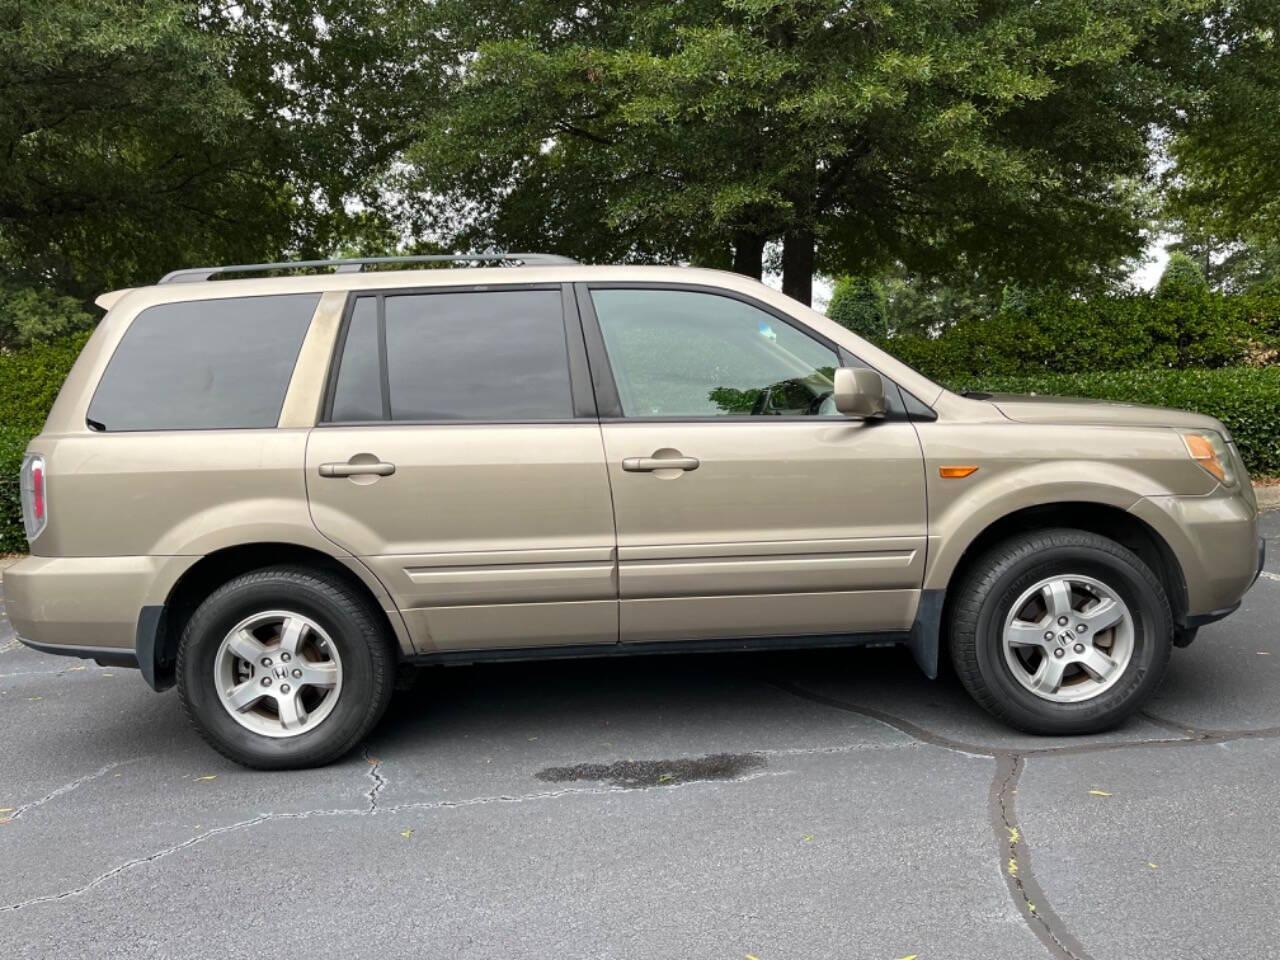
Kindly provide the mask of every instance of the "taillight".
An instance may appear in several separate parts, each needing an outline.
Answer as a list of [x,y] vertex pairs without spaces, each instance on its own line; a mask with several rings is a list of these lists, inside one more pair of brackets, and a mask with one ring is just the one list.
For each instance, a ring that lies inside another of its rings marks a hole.
[[34,541],[43,530],[47,522],[48,510],[45,479],[45,463],[43,457],[37,454],[28,454],[23,461],[20,476],[20,499],[25,533],[28,541]]

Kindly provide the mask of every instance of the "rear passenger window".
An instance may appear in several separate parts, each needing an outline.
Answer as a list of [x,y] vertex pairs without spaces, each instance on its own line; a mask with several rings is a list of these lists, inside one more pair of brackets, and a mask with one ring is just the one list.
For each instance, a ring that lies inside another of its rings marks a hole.
[[[450,292],[364,297],[357,300],[350,320],[334,388],[331,421],[490,422],[572,419],[573,410],[561,293],[558,289]],[[384,368],[375,391],[371,377],[381,364]]]
[[319,300],[319,293],[192,301],[152,306],[135,317],[111,358],[89,406],[88,419],[98,430],[121,431],[275,427],[301,345]]
[[384,414],[381,383],[376,300],[371,297],[357,300],[348,326],[334,393],[333,419],[339,421],[369,421],[382,419]]

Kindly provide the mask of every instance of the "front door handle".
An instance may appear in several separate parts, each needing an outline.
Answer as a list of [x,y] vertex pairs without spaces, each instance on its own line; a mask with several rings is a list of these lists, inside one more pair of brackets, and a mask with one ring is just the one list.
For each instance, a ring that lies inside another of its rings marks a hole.
[[394,464],[387,462],[333,462],[320,464],[318,473],[323,477],[382,476],[389,476],[395,473],[396,468]]
[[662,470],[672,470],[693,471],[699,467],[700,461],[693,457],[673,457],[669,458],[649,457],[629,457],[622,460],[623,471],[634,472],[652,472]]

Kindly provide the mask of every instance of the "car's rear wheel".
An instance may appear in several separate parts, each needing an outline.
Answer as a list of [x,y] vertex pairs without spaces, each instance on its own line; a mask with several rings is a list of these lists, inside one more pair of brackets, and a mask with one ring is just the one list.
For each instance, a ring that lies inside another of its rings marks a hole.
[[1026,534],[1001,543],[977,559],[957,587],[952,607],[950,650],[956,673],[975,700],[995,716],[1020,729],[1041,734],[1084,734],[1110,728],[1134,712],[1159,685],[1172,649],[1173,625],[1168,599],[1158,578],[1134,552],[1102,536],[1080,530],[1058,529]]
[[276,769],[322,765],[340,757],[357,744],[380,718],[390,699],[394,677],[394,655],[384,627],[369,603],[339,579],[302,568],[274,568],[256,571],[231,580],[208,597],[190,618],[180,643],[177,667],[178,688],[185,711],[207,741],[223,754],[249,767]]

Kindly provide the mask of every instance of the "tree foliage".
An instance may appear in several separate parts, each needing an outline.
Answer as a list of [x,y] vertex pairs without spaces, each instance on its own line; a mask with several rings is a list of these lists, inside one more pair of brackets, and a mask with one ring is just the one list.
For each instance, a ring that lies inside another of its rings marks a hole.
[[405,187],[463,215],[442,225],[451,241],[521,246],[534,242],[589,259],[688,257],[758,274],[763,241],[782,241],[783,289],[807,299],[812,267],[874,275],[894,261],[930,275],[962,268],[1039,281],[1087,272],[1094,264],[1140,249],[1139,213],[1130,185],[1146,173],[1146,131],[1170,117],[1169,92],[1194,25],[1195,0],[1051,0],[1039,4],[1002,0],[976,5],[913,0],[892,4],[838,0],[585,0],[508,4],[503,0],[441,0],[421,11],[422,31],[442,38],[450,55],[436,66],[439,99],[424,104]]
[[96,320],[75,298],[58,294],[47,288],[6,288],[0,285],[0,350],[20,348],[61,338],[73,333],[91,328]]
[[889,335],[888,310],[888,300],[884,284],[879,279],[860,277],[842,277],[836,283],[827,312],[828,317],[848,329],[864,337],[873,338],[883,337]]
[[385,100],[398,96],[394,84],[409,48],[382,34],[387,4],[256,0],[230,5],[164,0],[0,0],[0,260],[14,283],[46,282],[83,300],[109,287],[154,281],[161,272],[191,263],[250,261],[327,243],[367,165],[387,143]]
[[1280,112],[1280,6],[1273,0],[1221,0],[1211,6],[1201,22],[1191,63],[1195,71],[1174,124],[1170,151],[1173,161],[1164,210],[1170,230],[1180,236],[1178,247],[1201,263],[1212,286],[1229,292],[1250,291],[1280,283],[1280,125],[1275,121]]

